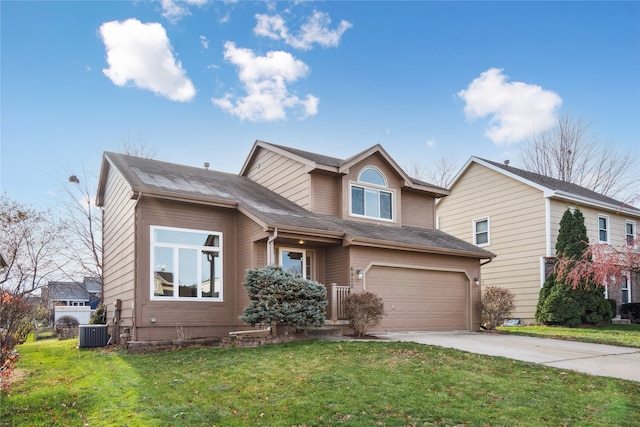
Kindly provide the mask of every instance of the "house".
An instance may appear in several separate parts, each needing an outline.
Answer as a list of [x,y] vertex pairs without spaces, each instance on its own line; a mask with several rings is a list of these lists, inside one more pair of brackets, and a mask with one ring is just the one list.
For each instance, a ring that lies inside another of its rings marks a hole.
[[42,297],[50,310],[57,306],[89,306],[92,310],[96,309],[100,301],[101,293],[101,279],[94,277],[84,277],[83,282],[63,281],[51,281],[42,290]]
[[[635,239],[640,219],[640,210],[582,187],[500,163],[473,157],[461,168],[450,186],[451,194],[437,203],[439,229],[488,250],[497,255],[496,259],[482,267],[482,285],[508,288],[515,294],[516,308],[512,315],[526,323],[535,321],[535,313],[540,289],[545,279],[545,258],[555,256],[555,245],[561,217],[566,210],[578,208],[583,213],[590,243],[606,243],[616,246],[623,245],[629,239]],[[618,304],[640,301],[640,279],[637,274],[621,284],[607,284],[605,297],[616,299]]]
[[478,280],[481,262],[492,259],[493,253],[435,229],[435,200],[448,195],[449,191],[409,177],[379,144],[344,160],[256,140],[239,174],[232,174],[176,164],[112,153],[104,153],[96,201],[103,211],[103,292],[108,316],[135,341],[171,340],[181,333],[194,337],[219,336],[248,327],[238,318],[250,301],[243,285],[246,269],[274,264],[326,285],[328,290],[327,319],[338,322],[341,294],[366,290],[383,297],[387,314],[378,330],[478,330],[480,321]]

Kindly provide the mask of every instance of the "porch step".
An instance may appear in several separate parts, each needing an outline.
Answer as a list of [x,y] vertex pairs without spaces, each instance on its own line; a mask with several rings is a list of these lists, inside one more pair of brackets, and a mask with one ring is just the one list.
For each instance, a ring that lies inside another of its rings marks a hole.
[[338,327],[323,326],[323,327],[311,329],[307,329],[306,332],[309,336],[318,336],[322,337],[327,336],[342,336],[342,328]]

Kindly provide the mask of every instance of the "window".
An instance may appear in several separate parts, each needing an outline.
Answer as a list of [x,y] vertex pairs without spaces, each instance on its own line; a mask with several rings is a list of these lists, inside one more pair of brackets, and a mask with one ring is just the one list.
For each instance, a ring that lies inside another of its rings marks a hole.
[[473,224],[474,236],[474,244],[481,246],[489,245],[489,218],[484,218],[482,219],[474,220]]
[[622,276],[621,289],[621,300],[622,304],[630,303],[631,301],[630,289],[629,284],[629,280],[627,276]]
[[609,220],[608,216],[602,215],[598,215],[598,239],[600,243],[609,243]]
[[302,276],[307,279],[313,279],[312,258],[313,251],[308,251],[303,249],[281,248],[279,249],[280,259],[279,261],[284,270],[298,276]]
[[151,226],[151,299],[157,299],[222,301],[222,233],[164,227]]
[[387,184],[386,180],[380,171],[371,167],[367,167],[361,171],[358,177],[358,184],[351,184],[351,215],[382,219],[391,221],[393,218],[393,191],[386,190]]
[[625,223],[626,241],[628,245],[634,244],[634,243],[636,239],[636,230],[635,223],[634,221],[626,220]]

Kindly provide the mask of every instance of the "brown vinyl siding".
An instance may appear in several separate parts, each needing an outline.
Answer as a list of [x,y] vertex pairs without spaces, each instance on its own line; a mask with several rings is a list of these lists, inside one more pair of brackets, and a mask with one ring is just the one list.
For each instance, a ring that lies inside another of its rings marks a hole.
[[402,226],[411,226],[431,229],[435,228],[435,200],[432,196],[428,196],[423,193],[419,193],[414,191],[402,191]]
[[[243,312],[245,307],[249,304],[249,297],[243,284],[246,276],[246,270],[250,268],[261,267],[266,266],[266,250],[267,246],[266,242],[268,235],[259,225],[242,214],[237,214],[237,254],[235,258],[235,264],[234,268],[237,273],[236,282],[229,286],[237,289],[237,294],[235,311],[239,316]],[[243,323],[238,320],[238,325]]]
[[[137,278],[139,284],[136,294],[138,312],[136,313],[137,339],[143,341],[152,340],[156,337],[178,337],[179,328],[183,329],[184,333],[194,338],[207,335],[206,331],[227,332],[236,328],[240,323],[236,309],[237,294],[240,290],[236,267],[236,211],[222,208],[189,205],[181,203],[143,197],[139,206],[139,211],[137,251],[139,255]],[[223,278],[223,302],[151,300],[150,255],[150,229],[151,225],[222,232]],[[152,318],[156,319],[156,323],[151,322]]]
[[349,248],[338,246],[333,246],[326,249],[325,263],[324,267],[325,271],[325,284],[335,283],[340,286],[346,286],[350,284],[350,267],[349,262],[350,256],[350,252]]
[[310,175],[312,184],[312,211],[318,213],[335,216],[339,216],[340,212],[341,190],[339,178],[335,176],[316,174]]
[[271,151],[260,149],[246,174],[248,178],[281,195],[294,202],[305,209],[311,210],[310,187],[310,180],[309,175],[304,164]]
[[[402,195],[401,189],[404,183],[397,173],[386,161],[381,155],[376,154],[350,167],[348,173],[343,177],[342,194],[342,214],[344,219],[355,219],[361,221],[381,223],[387,224],[391,226],[398,226],[402,225],[401,219],[402,217]],[[372,218],[370,219],[359,217],[354,217],[350,215],[350,184],[357,183],[357,179],[360,171],[369,166],[373,166],[382,172],[387,181],[387,189],[393,191],[393,221],[389,221]]]
[[126,327],[131,327],[133,323],[133,304],[135,281],[135,201],[130,199],[131,189],[121,175],[114,169],[110,168],[108,174],[109,184],[104,192],[103,225],[102,235],[104,248],[103,255],[103,298],[107,305],[107,318],[112,319],[114,312],[114,304],[117,299],[121,300],[120,325]]

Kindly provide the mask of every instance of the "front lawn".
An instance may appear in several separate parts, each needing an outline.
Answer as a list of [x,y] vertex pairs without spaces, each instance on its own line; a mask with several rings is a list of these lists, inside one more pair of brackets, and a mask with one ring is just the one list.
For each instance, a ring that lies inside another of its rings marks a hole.
[[19,348],[21,357],[16,366],[18,375],[8,391],[2,391],[0,410],[0,426],[59,426],[326,426],[337,425],[360,426],[562,426],[640,426],[640,383],[590,376],[506,359],[411,343],[306,341],[244,349],[193,348],[153,354],[129,354],[122,350],[104,349],[76,349],[77,340],[27,342]]
[[640,324],[618,325],[609,324],[603,326],[583,328],[574,328],[550,326],[511,326],[507,327],[503,326],[496,328],[501,332],[521,335],[542,337],[605,344],[637,348],[640,348]]

